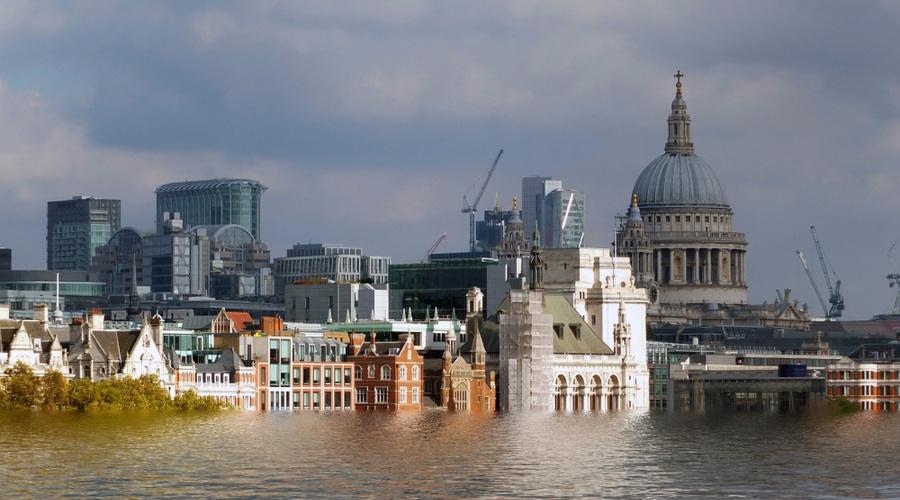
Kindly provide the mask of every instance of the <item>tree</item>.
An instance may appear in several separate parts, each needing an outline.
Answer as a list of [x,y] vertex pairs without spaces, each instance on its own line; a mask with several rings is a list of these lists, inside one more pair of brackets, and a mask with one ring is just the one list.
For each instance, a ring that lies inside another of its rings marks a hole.
[[68,408],[70,404],[69,397],[69,386],[67,381],[62,373],[56,370],[52,370],[44,375],[41,380],[42,390],[41,406],[46,409],[61,409]]
[[14,408],[27,409],[36,406],[41,399],[41,386],[39,378],[35,376],[31,367],[20,361],[12,367],[6,370],[5,373],[7,377],[4,381],[7,397],[6,408]]

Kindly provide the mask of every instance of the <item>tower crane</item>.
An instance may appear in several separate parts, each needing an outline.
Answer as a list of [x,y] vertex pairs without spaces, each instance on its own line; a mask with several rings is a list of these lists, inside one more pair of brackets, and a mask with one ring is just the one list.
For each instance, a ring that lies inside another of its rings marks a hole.
[[[887,275],[887,279],[889,280],[889,287],[893,287],[896,285],[898,288],[892,313],[894,315],[900,315],[900,273],[895,272]],[[893,264],[895,271],[897,268],[897,264],[892,255],[891,255],[898,242],[900,242],[900,238],[898,238],[891,247],[888,252],[888,256]]]
[[435,242],[429,249],[426,253],[424,258],[422,259],[422,263],[426,263],[430,262],[431,255],[434,253],[443,240],[447,237],[447,233],[443,233]]
[[[815,293],[825,313],[826,319],[835,319],[841,317],[844,306],[844,300],[840,290],[841,286],[841,282],[833,271],[829,272],[821,245],[814,226],[810,227],[828,290],[830,307],[826,305],[825,301],[816,283],[802,252],[796,251],[809,279]],[[830,274],[835,274],[835,283],[833,287]]]
[[486,177],[482,185],[474,202],[470,204],[465,193],[463,198],[464,206],[461,212],[469,214],[469,243],[470,251],[474,252],[476,250],[475,235],[475,214],[477,210],[477,206],[487,186],[503,152],[502,148],[487,172]]
[[796,251],[806,273],[809,279],[816,296],[820,303],[827,318],[828,312],[828,308],[818,288],[810,270],[807,262],[802,252],[800,251]]
[[841,286],[841,282],[832,269],[830,273],[835,275],[835,283],[833,288],[829,271],[826,265],[825,258],[814,226],[810,227],[813,237],[825,280],[829,293],[829,302],[831,305],[827,317],[832,318],[838,318],[842,316],[842,312],[844,308],[844,300],[840,290]]

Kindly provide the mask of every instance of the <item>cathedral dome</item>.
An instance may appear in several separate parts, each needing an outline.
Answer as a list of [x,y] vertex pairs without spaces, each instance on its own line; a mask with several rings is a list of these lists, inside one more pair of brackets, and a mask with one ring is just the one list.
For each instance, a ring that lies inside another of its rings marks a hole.
[[682,93],[682,84],[680,80],[683,75],[679,72],[674,76],[679,80],[676,84],[676,95],[671,106],[671,113],[668,119],[668,136],[664,153],[649,164],[640,174],[634,186],[632,195],[643,208],[653,208],[676,207],[681,208],[728,207],[728,201],[721,183],[711,168],[701,158],[694,154],[693,144],[691,140],[691,122]]
[[727,207],[728,203],[724,188],[710,166],[705,163],[699,156],[691,153],[665,153],[654,160],[642,171],[634,185],[633,192],[642,207],[660,207],[664,206],[683,207]]

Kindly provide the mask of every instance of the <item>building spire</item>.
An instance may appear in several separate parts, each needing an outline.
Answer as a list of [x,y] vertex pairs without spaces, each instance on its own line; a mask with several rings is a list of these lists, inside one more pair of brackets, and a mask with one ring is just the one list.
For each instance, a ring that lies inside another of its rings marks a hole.
[[686,105],[682,95],[682,86],[681,79],[685,76],[679,71],[673,76],[677,79],[676,86],[676,95],[671,106],[671,113],[668,119],[668,138],[665,147],[665,152],[669,154],[693,154],[693,146],[690,135],[690,117],[687,113],[686,109]]

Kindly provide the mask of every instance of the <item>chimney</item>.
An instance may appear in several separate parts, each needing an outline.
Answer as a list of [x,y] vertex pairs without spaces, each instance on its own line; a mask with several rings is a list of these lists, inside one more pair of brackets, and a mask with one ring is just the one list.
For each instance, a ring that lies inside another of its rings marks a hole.
[[42,324],[46,324],[49,320],[49,306],[45,303],[35,303],[33,306],[33,315],[34,319]]
[[92,330],[104,330],[104,322],[105,318],[103,314],[101,309],[97,308],[93,308],[89,317],[89,323]]
[[150,320],[150,324],[151,334],[158,348],[162,350],[163,342],[163,319],[158,315],[154,315]]
[[351,355],[358,355],[361,347],[365,340],[365,335],[360,333],[354,332],[350,334],[350,349]]

